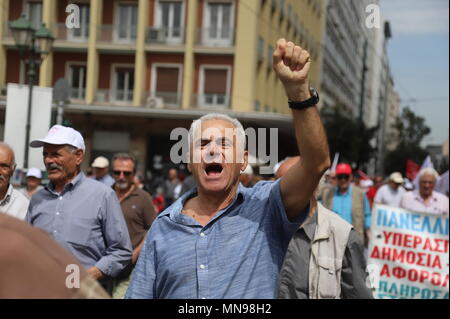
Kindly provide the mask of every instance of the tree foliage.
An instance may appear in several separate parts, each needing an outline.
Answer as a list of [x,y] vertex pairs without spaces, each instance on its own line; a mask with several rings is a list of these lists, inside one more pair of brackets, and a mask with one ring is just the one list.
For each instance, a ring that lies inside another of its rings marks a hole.
[[420,145],[424,137],[431,132],[430,128],[426,125],[424,118],[416,115],[412,110],[407,107],[405,107],[396,122],[395,127],[398,131],[399,135],[399,144],[394,150],[386,154],[385,161],[385,174],[388,174],[394,171],[398,171],[405,174],[406,170],[406,161],[409,159],[420,165],[427,155],[427,151],[423,149]]
[[369,143],[375,136],[378,127],[369,128],[355,119],[341,107],[337,106],[323,110],[322,117],[327,134],[330,150],[330,154],[333,156],[336,152],[340,152],[340,162],[345,162],[353,164],[361,169],[366,170],[368,162],[375,154],[375,148]]

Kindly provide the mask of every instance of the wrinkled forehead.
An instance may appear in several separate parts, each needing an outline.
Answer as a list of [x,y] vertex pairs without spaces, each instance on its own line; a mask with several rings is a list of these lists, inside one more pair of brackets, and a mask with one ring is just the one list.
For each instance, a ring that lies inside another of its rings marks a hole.
[[204,139],[211,140],[225,137],[231,140],[235,140],[236,138],[237,130],[232,123],[225,120],[219,119],[213,119],[209,120],[203,121],[198,124],[193,133],[194,142],[200,139]]
[[434,175],[432,174],[427,173],[423,174],[420,178],[420,182],[436,182],[436,179]]

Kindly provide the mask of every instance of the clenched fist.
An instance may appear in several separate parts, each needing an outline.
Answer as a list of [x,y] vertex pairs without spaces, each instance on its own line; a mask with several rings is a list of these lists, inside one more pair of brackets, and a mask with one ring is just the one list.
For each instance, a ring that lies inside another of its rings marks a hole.
[[292,42],[288,42],[284,39],[279,39],[277,42],[276,48],[273,54],[273,68],[276,73],[283,84],[289,99],[293,101],[304,101],[311,97],[309,89],[310,89],[308,75],[311,63],[310,54],[299,46],[297,46]]

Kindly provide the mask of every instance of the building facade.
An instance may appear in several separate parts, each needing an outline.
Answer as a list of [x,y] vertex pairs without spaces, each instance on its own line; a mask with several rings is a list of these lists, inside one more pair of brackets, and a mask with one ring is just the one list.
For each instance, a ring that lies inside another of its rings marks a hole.
[[[7,22],[15,20],[24,12],[36,27],[44,23],[56,35],[52,51],[38,69],[39,86],[52,87],[58,79],[63,78],[69,82],[71,101],[65,108],[65,118],[74,127],[81,131],[87,141],[86,166],[98,154],[109,156],[118,151],[130,151],[138,157],[140,171],[147,171],[169,161],[170,133],[174,127],[188,127],[193,119],[210,112],[223,112],[239,118],[245,126],[279,128],[279,137],[294,141],[289,110],[283,89],[271,67],[272,54],[277,38],[284,37],[299,43],[310,51],[314,62],[311,77],[311,84],[320,90],[323,27],[325,19],[323,0],[170,0],[81,0],[77,1],[61,0],[0,0],[2,11],[0,15],[0,88],[3,96],[0,105],[4,108],[7,83],[26,83],[26,65],[21,61]],[[286,144],[286,149],[280,148],[280,157],[294,150]],[[80,22],[76,28],[68,28],[74,22]],[[3,110],[0,116],[3,124],[5,115]]]

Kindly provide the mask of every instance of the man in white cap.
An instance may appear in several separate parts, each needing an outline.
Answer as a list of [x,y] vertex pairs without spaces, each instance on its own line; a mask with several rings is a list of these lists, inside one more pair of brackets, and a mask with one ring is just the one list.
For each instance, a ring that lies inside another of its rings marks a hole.
[[395,207],[400,207],[400,204],[402,197],[406,191],[403,187],[403,178],[401,173],[397,172],[393,172],[389,177],[388,183],[380,187],[377,192],[374,199],[374,203],[382,204]]
[[29,201],[21,192],[17,190],[10,184],[10,180],[15,170],[16,165],[14,153],[11,147],[7,143],[0,142],[0,213],[5,213],[7,214],[23,220],[25,217],[29,203]]
[[80,166],[84,158],[85,147],[83,138],[79,132],[71,128],[55,125],[50,130],[44,139],[35,140],[30,143],[30,147],[43,147],[43,160],[47,170],[50,183],[43,189],[34,194],[31,200],[26,219],[31,224],[48,232],[56,241],[73,254],[94,278],[100,281],[107,291],[111,291],[112,282],[111,277],[118,275],[131,259],[131,244],[126,224],[117,197],[112,188],[88,178],[81,171]]
[[31,199],[32,195],[38,191],[43,188],[40,184],[42,179],[42,174],[40,169],[38,168],[29,168],[27,172],[26,179],[26,187],[25,187],[21,189],[21,193],[25,195],[28,199]]
[[246,187],[252,187],[253,185],[253,178],[254,176],[253,169],[249,163],[245,169],[245,170],[241,172],[241,174],[239,178],[240,182]]
[[110,187],[114,184],[115,180],[114,181],[113,177],[108,174],[109,168],[109,163],[108,159],[103,156],[98,156],[100,157],[95,158],[91,166],[93,170],[94,175],[90,178],[93,178],[102,183]]

